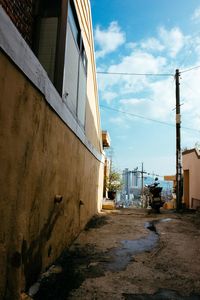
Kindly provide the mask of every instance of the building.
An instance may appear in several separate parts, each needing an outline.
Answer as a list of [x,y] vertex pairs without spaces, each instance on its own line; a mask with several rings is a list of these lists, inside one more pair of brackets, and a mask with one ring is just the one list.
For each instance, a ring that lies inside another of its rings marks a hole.
[[0,298],[18,300],[22,291],[26,291],[36,280],[39,274],[46,269],[75,238],[89,220],[100,208],[103,192],[104,155],[102,145],[94,53],[90,4],[89,0],[30,0],[23,1],[0,0],[0,89],[1,93],[0,112],[0,163],[1,167],[0,180],[1,199],[0,206]]
[[192,208],[197,209],[195,208],[200,207],[200,175],[199,177],[200,169],[200,152],[198,149],[194,148],[194,149],[187,150],[182,153],[183,165],[183,200],[187,208]]
[[141,192],[142,183],[141,182],[141,172],[136,167],[134,170],[130,170],[127,168],[125,169],[124,169],[122,174],[123,186],[122,195],[124,199],[128,200],[132,200],[134,196],[135,197],[138,198]]

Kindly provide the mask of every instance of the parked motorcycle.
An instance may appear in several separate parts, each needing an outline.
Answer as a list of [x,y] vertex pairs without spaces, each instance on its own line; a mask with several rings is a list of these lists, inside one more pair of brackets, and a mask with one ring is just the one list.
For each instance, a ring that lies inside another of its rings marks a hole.
[[148,194],[148,201],[149,206],[150,206],[158,213],[160,213],[160,207],[162,207],[164,203],[164,202],[161,197],[162,187],[157,186],[159,185],[159,184],[155,178],[155,182],[152,184],[147,186]]

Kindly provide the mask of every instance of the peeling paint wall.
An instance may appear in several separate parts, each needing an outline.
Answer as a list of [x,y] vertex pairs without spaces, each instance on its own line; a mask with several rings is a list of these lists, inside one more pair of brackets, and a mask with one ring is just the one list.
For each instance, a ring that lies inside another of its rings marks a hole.
[[[1,167],[0,180],[1,199],[0,204],[0,298],[6,295],[7,299],[17,299],[21,291],[29,287],[36,279],[39,273],[52,263],[66,246],[70,244],[91,217],[97,212],[102,194],[103,164],[95,158],[45,101],[44,97],[32,84],[27,78],[11,61],[4,53],[0,51],[0,89],[1,93],[0,110],[0,163]],[[90,136],[95,136],[92,132],[94,126],[91,119],[90,130]],[[89,108],[88,108],[87,114],[93,115]],[[97,144],[98,137],[95,137],[94,145]]]

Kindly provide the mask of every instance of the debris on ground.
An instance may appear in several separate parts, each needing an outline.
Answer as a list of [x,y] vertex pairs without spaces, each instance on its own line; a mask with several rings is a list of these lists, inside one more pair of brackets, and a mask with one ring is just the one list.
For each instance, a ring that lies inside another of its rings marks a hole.
[[160,214],[151,214],[139,209],[122,209],[117,212],[110,212],[95,216],[89,223],[70,248],[66,250],[54,265],[59,272],[49,272],[50,276],[43,276],[38,293],[33,298],[37,300],[83,300],[101,300],[161,299],[183,299],[193,300],[200,299],[200,224],[197,213],[176,213],[162,210]]

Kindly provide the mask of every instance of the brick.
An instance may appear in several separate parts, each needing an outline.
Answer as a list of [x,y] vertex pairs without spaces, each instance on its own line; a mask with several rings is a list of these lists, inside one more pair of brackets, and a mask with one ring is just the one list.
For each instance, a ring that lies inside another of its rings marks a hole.
[[30,46],[32,45],[33,25],[33,0],[25,0],[27,1],[21,0],[0,0],[0,2],[2,6],[11,19],[14,24],[17,28],[23,37]]

